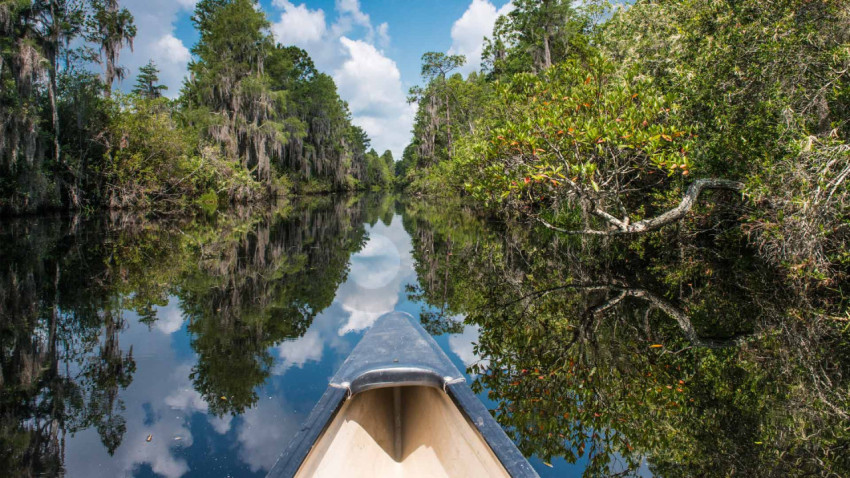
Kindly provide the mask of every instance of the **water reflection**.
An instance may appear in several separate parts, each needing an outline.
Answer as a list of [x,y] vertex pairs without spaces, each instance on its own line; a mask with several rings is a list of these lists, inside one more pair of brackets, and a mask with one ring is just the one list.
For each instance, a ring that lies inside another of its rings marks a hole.
[[459,205],[409,201],[405,220],[412,235],[420,287],[411,288],[411,296],[432,306],[421,318],[434,332],[478,329],[474,387],[493,399],[496,417],[524,451],[554,465],[551,475],[618,476],[795,476],[799,475],[846,476],[850,473],[850,376],[850,335],[845,323],[818,317],[813,305],[741,245],[741,237],[710,226],[690,237],[673,229],[635,240],[562,237],[521,225],[487,224]]
[[88,218],[33,218],[3,221],[0,233],[0,467],[11,475],[132,476],[262,476],[322,393],[330,377],[362,335],[383,312],[400,309],[418,316],[460,368],[466,367],[477,391],[543,476],[658,475],[666,476],[848,474],[848,329],[807,320],[812,306],[794,299],[794,291],[731,238],[706,233],[697,237],[671,237],[669,232],[633,242],[563,239],[529,228],[488,222],[457,204],[437,204],[389,195],[311,198],[266,209],[235,210],[205,218],[156,220],[121,214]]

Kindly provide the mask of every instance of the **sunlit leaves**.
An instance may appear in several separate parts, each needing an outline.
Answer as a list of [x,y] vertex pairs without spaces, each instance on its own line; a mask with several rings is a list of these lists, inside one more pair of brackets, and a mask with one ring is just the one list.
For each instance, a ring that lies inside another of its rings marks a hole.
[[[585,62],[569,61],[551,68],[541,75],[517,74],[508,82],[497,84],[491,118],[485,118],[484,123],[490,127],[472,141],[472,156],[467,159],[466,169],[483,185],[484,201],[493,197],[521,199],[539,195],[554,197],[571,193],[604,194],[615,183],[627,182],[657,172],[667,176],[689,174],[692,168],[689,156],[691,134],[673,121],[676,106],[672,99],[663,96],[644,78],[632,73],[616,74],[611,63],[603,57],[595,57]],[[478,191],[470,190],[473,195],[481,195]]]

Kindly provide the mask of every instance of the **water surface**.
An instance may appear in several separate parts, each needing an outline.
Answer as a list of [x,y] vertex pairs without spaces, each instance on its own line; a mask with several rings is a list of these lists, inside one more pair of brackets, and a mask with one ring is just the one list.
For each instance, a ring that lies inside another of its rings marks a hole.
[[[686,239],[671,247],[658,238],[626,242],[555,237],[542,230],[487,221],[462,206],[389,195],[310,197],[264,209],[250,208],[221,212],[209,217],[152,219],[122,214],[5,220],[0,233],[0,345],[2,349],[2,467],[12,475],[123,476],[264,476],[321,395],[329,379],[367,329],[385,312],[400,309],[420,319],[542,476],[648,476],[838,474],[848,469],[846,403],[836,391],[847,390],[847,329],[796,330],[781,319],[801,310],[774,272],[729,238]],[[828,380],[834,389],[819,389]]]

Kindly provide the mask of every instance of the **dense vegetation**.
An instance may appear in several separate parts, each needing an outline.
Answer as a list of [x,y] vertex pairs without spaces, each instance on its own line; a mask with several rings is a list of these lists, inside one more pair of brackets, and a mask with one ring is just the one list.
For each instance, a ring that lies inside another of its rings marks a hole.
[[832,289],[847,277],[850,240],[850,189],[846,180],[850,172],[850,47],[850,7],[843,1],[772,0],[735,2],[719,0],[639,0],[630,5],[554,0],[514,1],[516,9],[498,20],[492,36],[485,43],[483,71],[465,77],[449,73],[464,60],[433,53],[423,56],[424,85],[413,92],[419,105],[413,140],[397,170],[413,190],[439,192],[448,184],[491,210],[540,223],[561,232],[603,235],[643,233],[677,221],[692,209],[704,190],[716,190],[705,204],[718,204],[734,209],[740,220],[733,224],[768,261],[782,266],[789,275],[818,290]]
[[[252,0],[210,0],[198,2],[193,20],[200,35],[187,81],[176,100],[164,98],[155,63],[141,67],[130,95],[113,91],[114,82],[131,74],[118,63],[121,49],[131,46],[136,33],[132,15],[115,0],[67,1],[63,0],[27,1],[5,0],[0,5],[0,182],[0,213],[20,213],[53,208],[139,208],[163,211],[195,206],[210,209],[221,203],[254,201],[296,190],[311,192],[388,186],[391,179],[368,153],[370,140],[362,129],[352,124],[349,109],[339,96],[332,78],[317,70],[304,50],[273,43],[268,20]],[[102,75],[88,69],[95,63],[103,66]]]

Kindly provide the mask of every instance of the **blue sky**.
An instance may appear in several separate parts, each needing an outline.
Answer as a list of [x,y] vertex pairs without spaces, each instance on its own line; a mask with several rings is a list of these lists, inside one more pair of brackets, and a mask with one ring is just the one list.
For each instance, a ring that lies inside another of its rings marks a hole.
[[[407,89],[419,82],[420,56],[429,50],[465,54],[469,61],[463,73],[478,69],[483,36],[490,34],[497,15],[508,12],[512,6],[505,0],[296,0],[259,0],[272,26],[272,34],[283,44],[294,44],[308,51],[320,69],[334,77],[342,98],[349,102],[355,123],[365,128],[376,150],[390,149],[398,160],[405,145],[409,142],[415,107],[406,103]],[[198,38],[189,19],[196,0],[125,0],[121,3],[133,12],[138,30],[134,51],[123,51],[119,62],[130,69],[129,77],[122,86],[126,88],[133,84],[138,67],[153,59],[161,69],[161,78],[171,96],[177,95],[191,56],[189,50]]]

